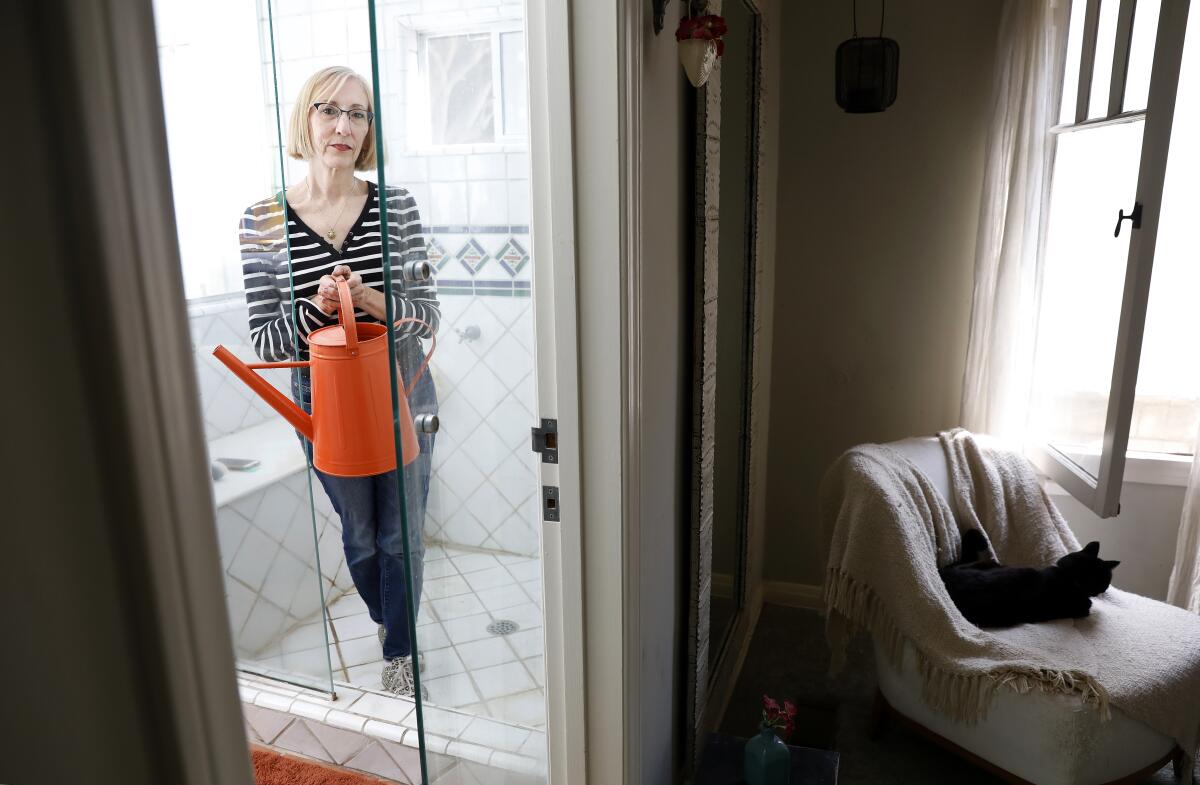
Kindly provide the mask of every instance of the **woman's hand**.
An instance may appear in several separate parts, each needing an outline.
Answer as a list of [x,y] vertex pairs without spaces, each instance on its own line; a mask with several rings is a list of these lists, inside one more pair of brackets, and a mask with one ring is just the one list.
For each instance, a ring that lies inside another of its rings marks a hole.
[[317,297],[324,298],[335,311],[339,307],[338,282],[344,280],[348,285],[353,307],[366,313],[374,318],[382,320],[386,318],[386,300],[381,292],[365,285],[360,275],[346,265],[336,265],[329,275],[324,276],[319,280]]
[[[339,280],[343,280],[339,275],[349,274],[349,287],[352,301],[356,308],[360,306],[363,291],[366,287],[362,284],[360,275],[353,273],[349,273],[349,268],[344,265],[338,265],[331,274],[323,275],[319,281],[317,295],[313,298],[315,303],[318,297],[326,301],[335,312],[340,307],[340,298],[338,288]],[[359,291],[359,296],[355,297],[356,287]]]
[[367,294],[367,287],[363,284],[361,276],[346,265],[336,265],[331,274],[335,282],[334,298],[336,299],[336,280],[345,280],[348,284],[352,301],[356,308],[363,308]]
[[339,303],[339,296],[337,284],[339,282],[331,275],[328,274],[321,277],[318,283],[317,297],[318,296],[335,304]]
[[338,306],[338,302],[336,298],[332,300],[321,295],[317,294],[307,299],[321,310],[321,312],[328,316],[332,316],[337,312]]

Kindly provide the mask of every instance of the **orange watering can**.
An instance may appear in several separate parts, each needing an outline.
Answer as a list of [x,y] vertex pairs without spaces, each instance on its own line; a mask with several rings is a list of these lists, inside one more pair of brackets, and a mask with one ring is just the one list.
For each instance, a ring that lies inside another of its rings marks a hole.
[[[338,281],[340,323],[315,330],[309,336],[311,361],[245,364],[220,344],[213,354],[313,444],[313,465],[329,475],[348,477],[371,476],[396,469],[386,326],[372,323],[356,323],[348,283]],[[253,370],[310,367],[313,415],[308,414]],[[409,386],[403,389],[398,402],[403,463],[407,466],[418,456],[420,449],[407,397],[426,368],[437,340]],[[418,319],[407,318],[396,321],[426,324]],[[425,430],[436,430],[435,417],[434,422]]]

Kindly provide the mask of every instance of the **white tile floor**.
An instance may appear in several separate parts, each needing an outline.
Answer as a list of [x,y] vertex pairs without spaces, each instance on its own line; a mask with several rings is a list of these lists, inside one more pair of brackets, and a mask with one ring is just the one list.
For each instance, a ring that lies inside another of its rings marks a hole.
[[[427,548],[423,591],[417,629],[419,657],[423,665],[422,682],[430,694],[426,705],[452,708],[505,723],[540,729],[545,728],[541,567],[536,558],[472,551],[440,545]],[[356,592],[335,601],[329,608],[329,659],[336,680],[369,690],[381,690],[382,657],[376,628]],[[284,663],[323,667],[325,652],[320,621],[294,629],[283,642]],[[517,623],[518,630],[507,635],[492,635],[486,626],[501,619]]]

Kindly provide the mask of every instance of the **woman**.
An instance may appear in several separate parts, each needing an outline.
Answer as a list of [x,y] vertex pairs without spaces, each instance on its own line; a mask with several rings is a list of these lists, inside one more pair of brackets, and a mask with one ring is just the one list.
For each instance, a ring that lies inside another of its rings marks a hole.
[[[266,362],[308,359],[308,334],[338,321],[337,281],[347,280],[358,321],[385,322],[386,310],[382,260],[391,259],[393,317],[416,317],[430,326],[406,323],[397,328],[397,354],[402,377],[410,383],[425,356],[419,340],[436,332],[440,317],[434,281],[406,282],[401,270],[406,262],[426,259],[417,204],[403,188],[390,188],[382,201],[376,185],[353,175],[375,167],[375,139],[371,91],[363,77],[345,67],[330,67],[313,74],[302,87],[288,126],[287,153],[310,164],[305,179],[286,188],[286,206],[277,195],[249,207],[241,222],[241,247],[251,335],[257,354]],[[383,688],[401,695],[414,695],[407,588],[404,567],[404,545],[395,472],[360,478],[335,477],[314,469],[341,520],[346,561],[353,581],[378,629],[384,657]],[[412,573],[413,608],[419,607],[424,549],[422,533],[433,444],[433,434],[419,434],[421,455],[403,471],[409,535],[407,544]],[[412,413],[436,413],[436,393],[429,373],[422,374],[409,400]],[[303,408],[311,410],[311,388],[307,369],[292,372],[292,395]],[[382,255],[380,204],[386,205],[389,255]]]

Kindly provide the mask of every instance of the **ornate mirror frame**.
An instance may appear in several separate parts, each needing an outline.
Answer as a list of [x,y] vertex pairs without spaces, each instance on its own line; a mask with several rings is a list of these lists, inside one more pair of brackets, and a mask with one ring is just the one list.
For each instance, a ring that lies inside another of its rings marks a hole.
[[[744,40],[751,41],[750,69],[753,79],[746,98],[747,128],[747,163],[746,250],[754,267],[747,265],[745,358],[746,374],[743,391],[741,466],[736,565],[732,590],[737,610],[718,641],[709,637],[713,582],[712,562],[715,476],[718,283],[722,90],[720,59],[705,86],[698,90],[696,106],[695,235],[696,273],[693,300],[693,348],[692,474],[689,589],[686,761],[695,762],[703,745],[703,738],[719,719],[713,715],[723,707],[709,700],[718,679],[728,668],[732,645],[747,608],[747,544],[752,502],[751,489],[760,487],[752,440],[758,430],[758,413],[754,406],[759,368],[760,287],[763,274],[764,249],[760,231],[763,198],[759,188],[763,158],[764,15],[758,0],[709,0],[707,13],[720,14],[724,4],[741,2],[753,16],[756,24]],[[738,34],[732,30],[725,38],[730,41]]]

